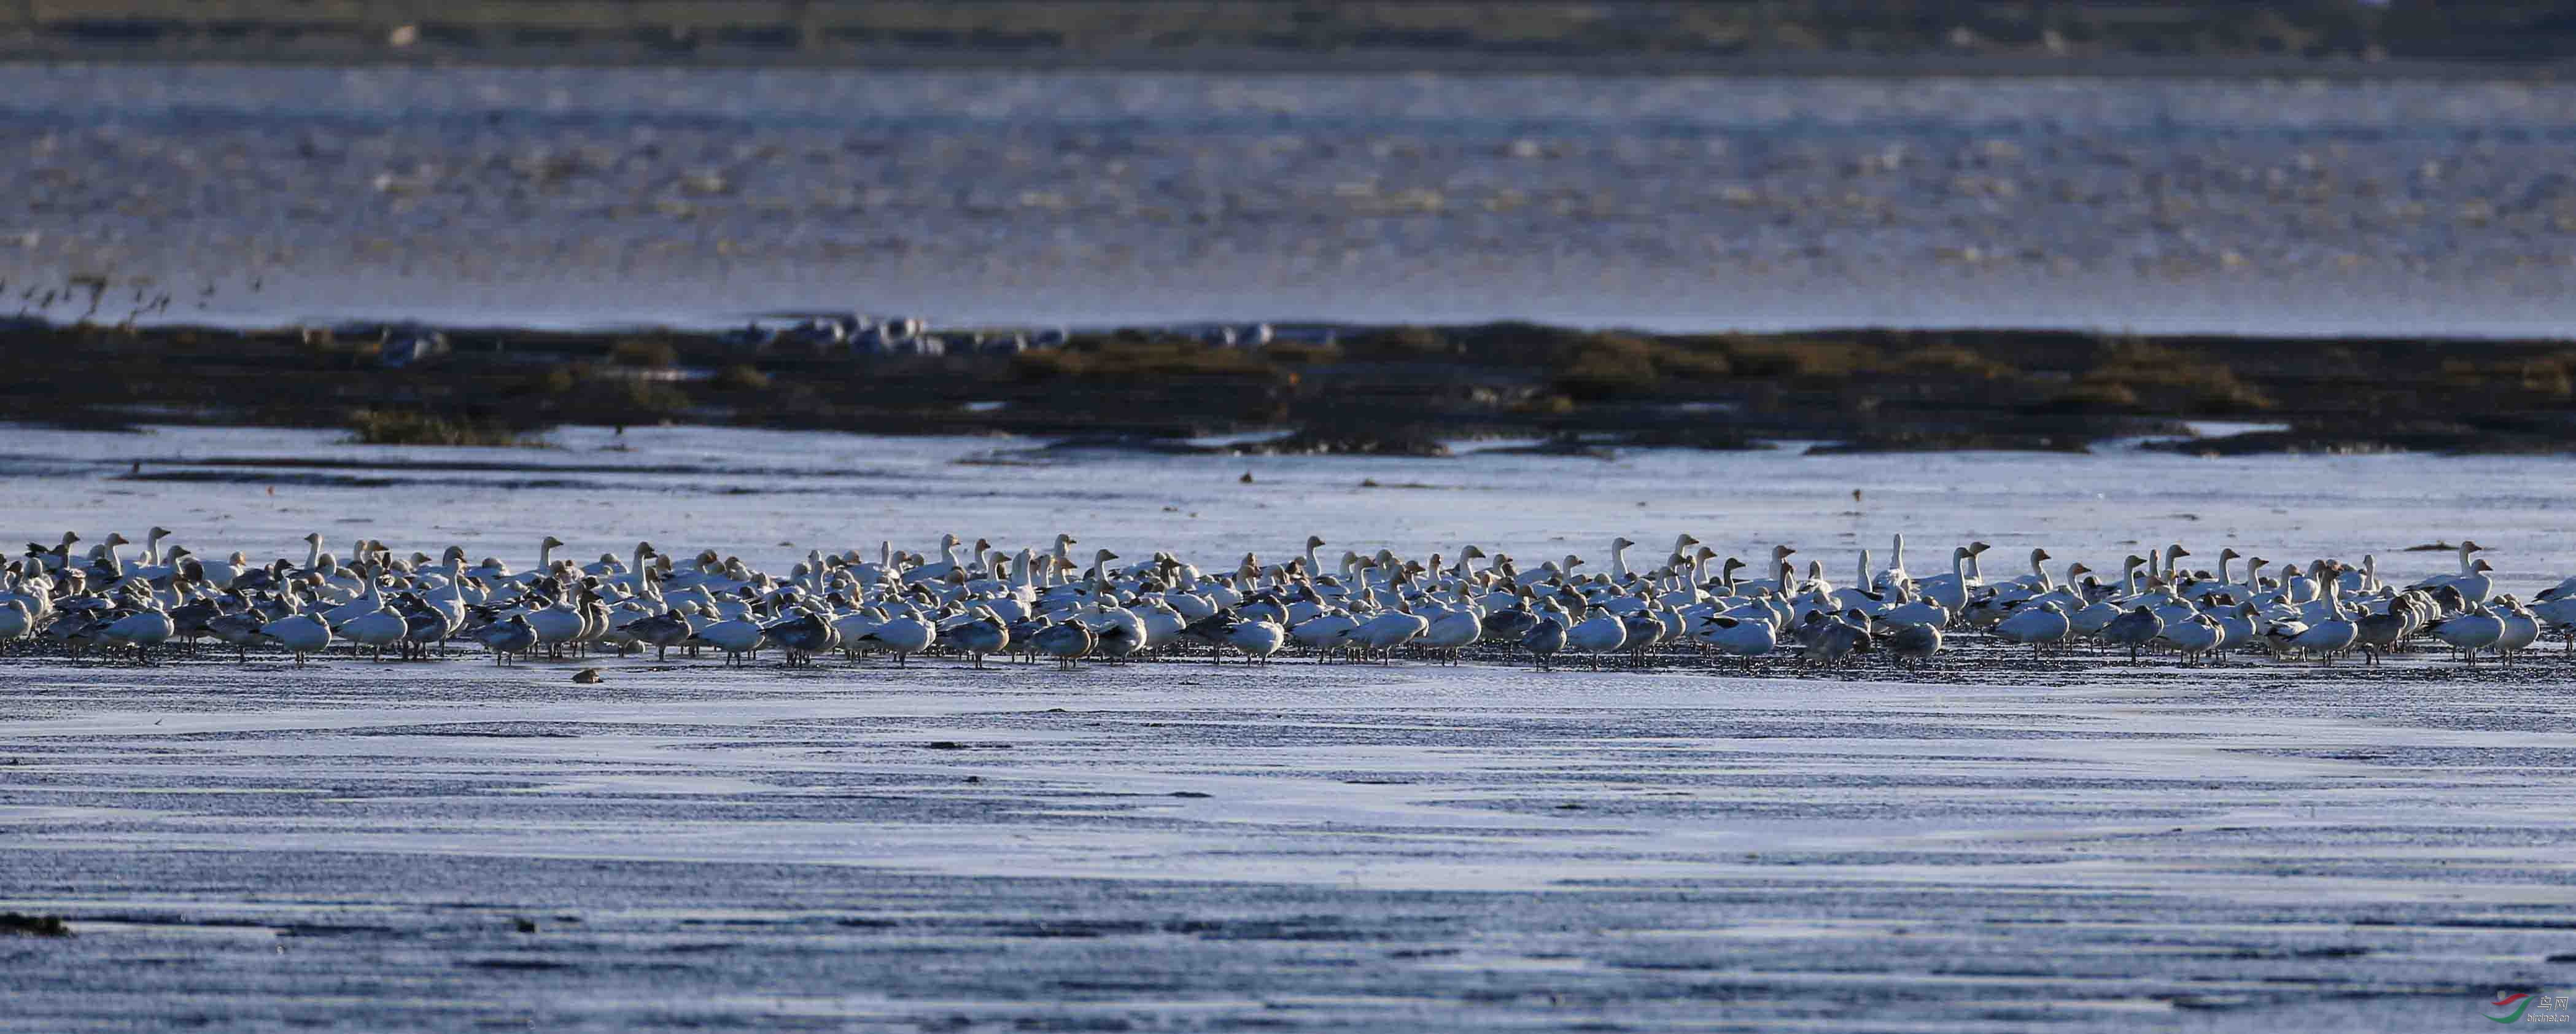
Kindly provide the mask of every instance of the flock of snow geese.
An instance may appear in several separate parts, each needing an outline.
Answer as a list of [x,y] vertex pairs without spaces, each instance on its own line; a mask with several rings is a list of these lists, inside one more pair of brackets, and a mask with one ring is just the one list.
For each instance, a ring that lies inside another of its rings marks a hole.
[[302,559],[202,558],[156,526],[139,546],[117,533],[84,550],[68,531],[56,545],[31,544],[0,573],[0,646],[50,645],[79,655],[129,651],[141,662],[175,644],[286,652],[300,665],[337,647],[372,658],[425,658],[459,639],[477,643],[497,660],[681,650],[738,664],[772,648],[792,667],[832,654],[889,656],[898,667],[923,654],[1059,662],[1240,656],[1248,665],[1291,650],[1322,660],[1390,663],[1399,655],[1452,664],[1474,646],[1533,663],[1646,666],[1677,653],[1749,658],[1791,652],[1804,664],[1840,665],[1877,651],[1908,667],[1979,637],[2039,656],[2085,645],[2137,663],[2150,652],[2195,665],[2249,653],[2328,664],[2357,651],[2368,664],[2430,638],[2475,665],[2482,654],[2508,663],[2552,627],[2576,643],[2576,577],[2525,601],[2499,593],[2474,541],[2457,546],[2459,571],[2401,587],[2380,580],[2375,561],[2280,563],[2221,549],[2214,571],[2187,567],[2181,544],[2127,559],[2113,580],[2075,562],[2053,577],[2046,549],[2031,550],[2026,574],[1987,578],[1981,542],[1950,549],[1945,572],[1910,573],[1901,534],[1884,568],[1865,549],[1848,585],[1781,545],[1756,577],[1684,534],[1658,564],[1631,566],[1629,539],[1615,539],[1601,570],[1574,555],[1529,566],[1472,545],[1416,560],[1385,551],[1326,559],[1319,536],[1280,563],[1247,554],[1227,570],[1202,569],[1164,552],[1132,562],[1104,549],[1077,563],[1072,535],[1014,553],[944,535],[934,556],[879,546],[873,555],[812,553],[781,575],[708,551],[677,557],[646,543],[587,563],[555,556],[565,543],[548,536],[525,571],[451,546],[435,557],[360,538],[345,559],[308,535]]

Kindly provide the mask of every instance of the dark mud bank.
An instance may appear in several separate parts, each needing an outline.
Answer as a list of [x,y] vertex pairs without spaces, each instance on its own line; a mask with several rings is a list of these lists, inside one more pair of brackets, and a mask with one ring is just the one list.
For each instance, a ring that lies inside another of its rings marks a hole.
[[[1225,344],[1200,334],[1151,328],[1079,335],[1031,349],[1025,336],[951,337],[945,354],[900,354],[737,334],[449,329],[429,345],[397,332],[66,326],[21,322],[0,328],[0,354],[19,374],[0,383],[0,412],[18,421],[104,429],[146,423],[348,427],[359,440],[422,444],[514,445],[555,424],[710,424],[902,434],[1008,433],[1060,438],[1077,448],[1437,456],[1462,436],[1539,438],[1535,451],[1596,456],[1616,447],[1755,448],[1803,441],[1816,451],[2083,450],[2108,438],[2160,438],[2152,447],[2199,453],[2413,451],[2532,454],[2576,448],[2576,342],[2548,340],[2301,339],[2136,336],[2060,331],[1831,331],[1784,334],[1654,334],[1528,325],[1285,328],[1262,344]],[[2220,438],[2192,438],[2184,419],[2251,421],[2280,428]],[[1185,441],[1214,434],[1249,436],[1219,447]]]

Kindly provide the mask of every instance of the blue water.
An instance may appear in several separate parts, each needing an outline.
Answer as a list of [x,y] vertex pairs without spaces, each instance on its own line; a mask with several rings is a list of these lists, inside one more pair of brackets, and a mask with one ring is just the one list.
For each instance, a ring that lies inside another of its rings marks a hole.
[[[2556,334],[2576,309],[2576,182],[2560,169],[2576,130],[2576,86],[2525,83],[1971,79],[1794,79],[763,70],[302,68],[0,65],[0,181],[18,186],[0,213],[1,313],[254,323],[346,316],[415,316],[464,323],[717,323],[775,308],[855,308],[960,323],[1122,323],[1209,319],[1469,320],[1507,317],[1664,328],[2005,325],[2288,333]],[[108,277],[108,291],[42,303],[42,292],[80,274]]]

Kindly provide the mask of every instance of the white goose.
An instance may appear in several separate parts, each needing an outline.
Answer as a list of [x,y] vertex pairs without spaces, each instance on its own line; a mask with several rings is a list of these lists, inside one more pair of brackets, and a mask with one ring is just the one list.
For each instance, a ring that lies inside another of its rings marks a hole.
[[1777,649],[1777,628],[1768,620],[1711,615],[1700,618],[1690,634],[1692,638],[1731,656],[1748,657],[1767,655]]
[[0,646],[33,634],[37,619],[22,600],[0,596]]
[[1265,663],[1284,646],[1287,638],[1286,629],[1277,623],[1265,620],[1238,621],[1224,629],[1223,638],[1227,644],[1245,655],[1247,664],[1255,662]]
[[1968,572],[1968,566],[1985,545],[1979,543],[1952,550],[1952,573],[1920,580],[1917,587],[1924,597],[1955,615],[1965,610],[1970,598],[1971,589],[1980,585]]
[[581,637],[585,630],[585,621],[573,593],[565,592],[552,605],[529,610],[523,615],[536,636],[538,645],[546,647],[552,653],[559,656],[563,646]]
[[2310,655],[2321,658],[2324,664],[2331,666],[2334,656],[2353,647],[2358,635],[2358,626],[2346,615],[2340,600],[2340,579],[2330,575],[2320,579],[2325,609],[2324,616],[2309,623],[2306,629],[2291,638],[2290,644]]
[[1995,624],[1992,630],[1994,635],[2009,642],[2033,646],[2035,658],[2043,645],[2060,642],[2069,637],[2072,628],[2069,616],[2053,601],[2018,609]]
[[1411,612],[1409,605],[1399,598],[1393,609],[1381,613],[1360,624],[1350,635],[1350,640],[1360,647],[1361,659],[1366,660],[1371,650],[1377,651],[1382,663],[1390,663],[1394,648],[1422,636],[1431,627],[1428,620]]
[[1911,581],[1905,569],[1905,541],[1903,533],[1894,533],[1889,565],[1868,582],[1864,583],[1881,592],[1892,591],[1895,587]]
[[302,666],[309,655],[321,653],[328,648],[334,637],[330,626],[317,616],[306,614],[297,614],[263,625],[259,632],[292,653],[296,664]]
[[744,656],[755,652],[763,641],[765,629],[757,622],[747,619],[730,619],[711,623],[699,629],[696,637],[726,654],[728,665],[742,664]]
[[175,634],[175,627],[169,614],[154,606],[120,618],[108,625],[101,633],[102,639],[135,647],[138,661],[149,663],[148,653],[150,648],[163,644]]
[[1451,664],[1457,663],[1462,649],[1476,641],[1483,635],[1482,617],[1465,598],[1462,586],[1454,592],[1454,605],[1443,609],[1428,624],[1421,637],[1420,645]]
[[374,649],[374,660],[381,663],[385,648],[403,641],[408,627],[404,619],[398,614],[379,605],[374,611],[351,618],[337,626],[336,633],[360,646]]
[[909,655],[923,652],[931,648],[938,640],[938,629],[933,623],[915,614],[907,613],[879,623],[863,636],[867,641],[881,649],[895,654],[899,667],[905,666]]
[[1569,626],[1566,633],[1566,648],[1586,654],[1591,662],[1592,669],[1598,671],[1602,655],[1615,653],[1624,647],[1627,640],[1627,631],[1621,616],[1593,608],[1594,616]]
[[2487,603],[2494,599],[2494,583],[2492,575],[2493,568],[2483,558],[2474,562],[2466,573],[2448,583],[2449,587],[2457,590],[2470,605],[2478,605]]
[[2532,645],[2540,635],[2540,627],[2535,615],[2510,595],[2498,603],[2497,614],[2500,625],[2499,637],[2494,647],[2498,655],[2509,662],[2512,657]]
[[2474,574],[2473,555],[2485,549],[2473,541],[2464,539],[2455,551],[2458,559],[2459,571],[2456,575],[2437,575],[2428,577],[2413,584],[2408,588],[2433,588],[2450,584]]
[[2468,664],[2474,665],[2478,650],[2493,648],[2503,638],[2503,621],[2484,604],[2476,604],[2466,613],[2432,623],[2426,627],[2434,636],[2450,646],[2464,651]]

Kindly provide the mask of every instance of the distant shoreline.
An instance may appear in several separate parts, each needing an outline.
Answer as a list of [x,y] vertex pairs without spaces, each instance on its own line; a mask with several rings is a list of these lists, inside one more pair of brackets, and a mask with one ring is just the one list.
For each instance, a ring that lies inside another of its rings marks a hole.
[[1137,74],[1542,76],[1557,75],[1605,78],[2063,78],[2191,80],[2552,82],[2576,78],[2576,65],[2390,59],[2376,62],[2291,57],[2126,55],[2059,57],[2023,54],[1920,54],[1814,53],[1752,55],[1427,49],[1364,49],[1325,51],[1206,47],[1121,50],[1023,50],[919,47],[844,47],[810,51],[715,47],[676,57],[631,47],[424,47],[54,44],[0,42],[0,63],[25,64],[280,66],[721,69],[1088,72]]

